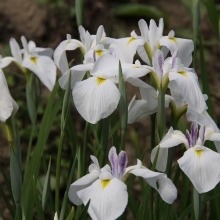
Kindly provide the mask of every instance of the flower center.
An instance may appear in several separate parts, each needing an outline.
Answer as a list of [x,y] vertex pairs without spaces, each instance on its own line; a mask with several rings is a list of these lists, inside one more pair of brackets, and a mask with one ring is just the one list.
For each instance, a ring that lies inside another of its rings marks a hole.
[[107,80],[102,78],[97,77],[97,82],[99,86],[101,84],[104,83],[105,80]]
[[101,180],[101,184],[103,189],[110,183],[110,180]]

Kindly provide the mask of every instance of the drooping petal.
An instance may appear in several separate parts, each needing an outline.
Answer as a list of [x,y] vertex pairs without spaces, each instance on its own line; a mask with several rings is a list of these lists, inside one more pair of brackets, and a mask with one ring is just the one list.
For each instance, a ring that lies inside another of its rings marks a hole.
[[90,203],[88,211],[88,212],[92,219],[97,220],[110,220],[118,218],[124,211],[127,205],[128,199],[127,187],[126,186],[123,182],[115,178],[114,178],[110,180],[103,180],[99,179],[97,180],[90,186],[85,189],[78,191],[78,195],[85,205],[86,205],[90,199]]
[[11,115],[13,111],[13,103],[14,101],[10,94],[8,87],[3,71],[0,68],[0,107],[1,105],[0,114],[0,120],[1,122],[5,122]]
[[166,169],[167,160],[168,154],[168,149],[165,148],[168,148],[173,147],[178,145],[182,143],[187,147],[188,147],[188,142],[185,136],[181,131],[175,130],[171,127],[167,133],[161,141],[158,146],[157,146],[152,150],[151,155],[151,161],[153,164],[159,145],[160,147],[156,167],[157,170],[164,172]]
[[7,57],[1,58],[0,56],[0,69],[2,69],[6,67],[13,61],[17,62],[16,61],[15,58],[11,57]]
[[54,61],[57,66],[61,71],[63,73],[64,73],[69,69],[68,66],[68,62],[66,56],[66,50],[74,50],[80,47],[80,48],[84,49],[84,46],[80,41],[72,39],[68,39],[61,42],[55,50],[54,53]]
[[[205,140],[211,140],[208,138],[212,138],[212,141],[214,141],[216,147],[218,152],[220,153],[220,141],[217,140],[219,135],[220,131],[213,119],[210,116],[207,111],[202,112],[201,114],[197,112],[193,109],[192,108],[188,108],[186,115],[188,121],[193,121],[197,122],[200,126],[211,127],[210,129],[214,129],[213,130],[212,132],[208,129],[207,131],[206,129]],[[211,137],[209,137],[213,134],[217,134],[215,136]],[[213,131],[215,132],[213,133],[212,133]]]
[[[160,147],[158,156],[157,160],[156,167],[155,167],[158,171],[165,172],[167,164],[168,153],[168,149],[166,148],[161,148]],[[156,147],[152,149],[151,154],[151,162],[153,163],[157,153],[159,146],[156,146]]]
[[23,66],[29,69],[38,76],[42,83],[43,83],[51,92],[53,88],[56,80],[56,67],[52,59],[46,56],[37,56],[35,57],[27,57],[23,60],[22,65]]
[[91,185],[94,181],[98,179],[99,175],[99,173],[97,172],[92,172],[88,174],[79,179],[70,185],[69,191],[68,192],[68,196],[71,202],[76,205],[80,205],[84,202],[78,197],[77,193],[78,191],[86,188]]
[[217,153],[203,146],[197,145],[185,151],[183,158],[182,156],[178,161],[177,161],[180,167],[186,175],[187,175],[194,186],[199,193],[203,193],[207,192],[211,190],[219,183],[220,179],[220,154]]
[[120,97],[120,93],[118,89],[114,83],[111,80],[98,78],[96,77],[90,77],[89,79],[79,82],[78,82],[74,85],[72,93],[73,95],[73,99],[76,107],[78,111],[86,121],[87,121],[94,124],[101,119],[107,117],[116,109],[119,102]]
[[11,38],[9,42],[12,55],[15,59],[17,63],[21,65],[22,61],[22,59],[20,47],[17,42],[14,38]]
[[184,66],[189,67],[192,61],[192,53],[194,49],[194,45],[192,40],[179,38],[175,38],[174,36],[165,36],[160,39],[160,45],[165,46],[171,51],[171,54],[173,54],[177,48],[178,50],[178,58],[180,58],[182,64],[184,64]]
[[81,65],[77,65],[71,68],[65,73],[60,77],[59,82],[60,87],[65,90],[66,89],[68,84],[69,74],[71,74],[71,88],[73,88],[74,84],[82,80],[86,73],[86,71],[90,71],[93,67],[93,64],[79,64]]
[[143,166],[142,166],[139,168],[133,169],[129,172],[137,176],[140,176],[144,178],[150,186],[156,189],[160,195],[163,200],[167,203],[172,204],[173,202],[177,197],[177,190],[175,186],[172,182],[166,175],[162,173],[154,172],[150,170]]
[[[195,75],[193,72],[187,71],[180,72],[176,71],[173,71],[169,72],[169,80],[171,81],[175,81],[179,89],[179,90],[189,107],[194,109],[200,113],[207,109],[207,105],[206,104],[200,88],[199,87],[198,80],[195,80]],[[172,90],[171,84],[169,86]]]

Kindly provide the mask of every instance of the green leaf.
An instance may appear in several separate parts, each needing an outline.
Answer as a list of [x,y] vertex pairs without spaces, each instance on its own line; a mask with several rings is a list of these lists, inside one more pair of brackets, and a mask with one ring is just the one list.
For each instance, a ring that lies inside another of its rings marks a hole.
[[215,32],[218,38],[220,37],[219,34],[219,13],[218,11],[214,0],[205,0],[203,1],[207,9],[210,20],[213,26]]
[[60,214],[59,219],[59,220],[63,220],[64,218],[64,216],[67,204],[68,198],[68,193],[70,185],[73,180],[73,177],[75,169],[77,155],[76,155],[72,164],[71,169],[69,175],[68,181],[67,184],[66,189],[63,200]]
[[74,209],[74,205],[71,210],[71,211],[66,219],[67,220],[72,220],[74,216],[75,210]]
[[114,12],[114,13],[116,16],[125,17],[138,17],[145,18],[158,19],[162,17],[164,17],[164,13],[157,8],[153,6],[149,6],[145,4],[123,4],[119,6],[116,6]]
[[34,200],[36,205],[37,211],[37,215],[39,220],[43,220],[44,218],[43,211],[40,201],[38,194],[38,192],[36,186],[36,182],[34,176],[33,177],[32,184],[33,190]]
[[86,215],[89,207],[90,201],[91,200],[89,200],[85,207],[83,209],[78,217],[78,218],[75,219],[77,220],[86,219]]
[[206,69],[206,65],[205,61],[204,52],[202,41],[201,35],[200,33],[199,40],[199,47],[200,61],[200,65],[202,80],[202,90],[204,94],[205,94],[209,97],[207,101],[208,109],[209,110],[207,110],[211,117],[213,117],[213,112],[212,105],[210,97],[211,97],[210,94],[209,83],[208,74]]
[[77,26],[79,26],[83,24],[83,0],[75,0],[75,12],[76,16]]
[[125,148],[125,138],[127,125],[128,111],[127,100],[126,89],[124,80],[122,70],[121,63],[119,60],[119,90],[121,94],[121,97],[119,103],[119,109],[121,125],[121,143],[120,150],[124,150]]
[[43,210],[45,210],[46,202],[47,202],[48,192],[50,185],[50,177],[51,161],[51,157],[49,163],[48,168],[44,182],[43,190],[42,195],[42,204]]
[[34,200],[32,194],[32,184],[31,184],[33,176],[38,177],[41,161],[41,157],[47,140],[52,123],[57,113],[60,109],[60,108],[62,101],[61,97],[59,97],[56,101],[56,94],[58,93],[59,87],[58,83],[56,83],[50,97],[45,110],[41,124],[38,137],[36,146],[33,155],[32,159],[30,163],[29,167],[26,167],[27,171],[24,180],[22,191],[22,207],[24,211],[24,215],[26,219],[32,219],[33,214]]

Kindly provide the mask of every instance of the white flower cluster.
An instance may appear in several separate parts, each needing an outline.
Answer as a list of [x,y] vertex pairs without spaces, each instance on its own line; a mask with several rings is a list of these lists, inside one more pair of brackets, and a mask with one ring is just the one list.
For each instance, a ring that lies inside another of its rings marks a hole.
[[[145,116],[158,111],[158,95],[157,91],[162,89],[165,93],[168,87],[171,95],[165,95],[165,107],[174,106],[173,110],[180,113],[184,107],[187,111],[186,116],[188,121],[192,121],[191,132],[187,130],[186,136],[181,132],[171,127],[168,132],[156,147],[152,150],[151,159],[153,163],[156,154],[160,148],[156,166],[157,170],[164,172],[167,164],[168,148],[176,146],[183,142],[186,148],[186,152],[178,161],[179,166],[189,178],[198,192],[203,193],[209,191],[215,187],[220,180],[220,154],[211,150],[204,146],[206,140],[214,141],[218,152],[220,152],[220,132],[212,118],[208,115],[206,102],[207,96],[202,94],[195,70],[189,67],[192,61],[192,53],[194,49],[193,40],[177,38],[172,29],[167,36],[163,36],[164,22],[160,19],[158,27],[153,19],[148,26],[142,18],[138,23],[141,35],[139,37],[133,30],[129,37],[119,39],[107,38],[103,26],[98,27],[96,35],[92,35],[80,25],[79,30],[81,41],[73,39],[68,35],[66,40],[60,43],[54,52],[54,63],[51,57],[52,49],[38,48],[33,41],[27,42],[25,38],[21,38],[23,49],[21,49],[15,39],[10,40],[11,53],[13,57],[0,58],[0,76],[1,94],[0,103],[1,107],[0,114],[0,121],[5,122],[11,114],[15,113],[18,107],[9,92],[5,76],[1,69],[7,67],[13,60],[24,72],[28,69],[37,75],[42,82],[51,91],[56,81],[56,65],[60,70],[62,74],[59,80],[60,87],[66,90],[69,79],[71,80],[72,95],[76,108],[83,118],[90,123],[95,124],[101,119],[108,117],[117,108],[121,95],[116,85],[119,81],[119,61],[121,62],[122,72],[124,80],[140,89],[141,100],[132,99],[128,107],[128,123],[133,123]],[[69,191],[69,197],[72,202],[77,205],[90,201],[88,212],[93,219],[114,219],[122,214],[127,204],[128,197],[127,188],[122,179],[129,173],[142,177],[153,187],[158,191],[164,201],[172,204],[177,195],[176,189],[171,181],[165,174],[153,172],[142,166],[140,160],[136,166],[126,168],[127,162],[127,155],[123,151],[117,156],[114,146],[109,153],[109,158],[112,168],[107,165],[101,169],[96,158],[91,156],[93,163],[89,169],[90,173],[73,183]],[[83,63],[69,68],[66,54],[66,50],[74,50],[78,48],[82,51],[84,58]],[[144,76],[149,73],[154,81],[156,89],[152,87],[139,78]],[[140,60],[134,60],[135,53],[139,55]],[[85,78],[86,71],[91,74]]]

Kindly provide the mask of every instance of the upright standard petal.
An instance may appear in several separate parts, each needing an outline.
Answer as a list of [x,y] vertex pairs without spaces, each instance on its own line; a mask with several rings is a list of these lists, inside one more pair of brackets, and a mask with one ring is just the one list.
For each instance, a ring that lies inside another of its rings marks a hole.
[[138,39],[133,37],[129,37],[127,38],[115,39],[111,45],[110,44],[109,50],[111,54],[112,55],[121,60],[121,62],[133,63],[133,58],[137,50],[137,47],[144,44],[144,40],[142,39]]
[[196,145],[185,152],[183,157],[182,157],[177,161],[180,167],[186,175],[187,175],[194,186],[199,193],[203,193],[207,192],[211,190],[219,183],[220,179],[220,154],[217,153],[203,146],[197,145]]
[[17,63],[21,65],[22,61],[22,59],[20,47],[17,42],[14,38],[11,38],[9,42],[12,55],[15,59]]
[[127,205],[128,199],[127,187],[126,186],[123,182],[115,178],[111,179],[99,179],[95,181],[92,185],[83,190],[78,191],[78,195],[85,205],[90,201],[88,212],[92,219],[97,220],[110,220],[117,219],[124,211]]
[[74,102],[76,107],[78,111],[85,120],[93,124],[99,121],[100,119],[108,117],[117,107],[120,97],[120,93],[118,89],[114,83],[110,80],[96,77],[90,77],[89,79],[79,82],[74,85],[72,93]]
[[43,83],[51,92],[53,88],[56,80],[56,67],[52,59],[46,56],[40,56],[30,57],[28,56],[23,60],[22,65],[23,66],[29,69],[38,76],[42,83]]

